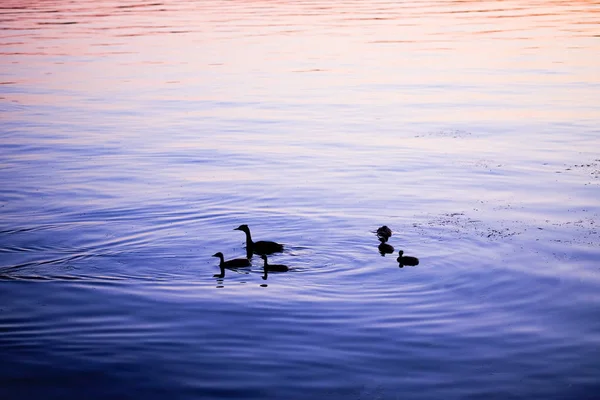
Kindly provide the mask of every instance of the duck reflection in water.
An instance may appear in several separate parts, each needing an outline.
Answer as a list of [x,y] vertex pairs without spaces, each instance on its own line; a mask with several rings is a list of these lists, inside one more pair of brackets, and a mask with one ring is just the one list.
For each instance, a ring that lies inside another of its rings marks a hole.
[[216,274],[212,277],[219,278],[224,278],[225,274],[225,268],[234,270],[234,269],[246,267],[250,266],[250,261],[246,258],[242,258],[225,261],[222,252],[218,252],[214,254],[213,253],[213,257],[218,257],[220,261],[219,265],[220,269],[220,274]]
[[418,258],[410,256],[403,256],[404,253],[401,249],[399,252],[399,258],[398,256],[397,260],[399,263],[399,267],[401,268],[405,266],[415,266],[419,264],[419,262]]
[[272,241],[260,241],[254,242],[252,239],[249,227],[245,224],[233,229],[235,230],[239,230],[244,232],[246,236],[246,250],[248,259],[252,258],[253,254],[263,255],[267,255],[283,251],[283,245]]
[[264,261],[264,274],[262,277],[263,280],[267,280],[268,276],[268,272],[285,272],[289,271],[289,267],[285,265],[275,264],[269,264],[266,255],[262,255],[261,257]]
[[392,254],[394,251],[394,247],[387,243],[383,241],[379,244],[378,248],[379,252],[380,252],[381,256],[385,256],[385,254]]
[[377,229],[376,234],[380,242],[381,242],[378,247],[379,252],[381,256],[385,256],[385,254],[392,254],[394,251],[394,247],[387,243],[388,239],[392,236],[392,232],[390,228],[385,225]]

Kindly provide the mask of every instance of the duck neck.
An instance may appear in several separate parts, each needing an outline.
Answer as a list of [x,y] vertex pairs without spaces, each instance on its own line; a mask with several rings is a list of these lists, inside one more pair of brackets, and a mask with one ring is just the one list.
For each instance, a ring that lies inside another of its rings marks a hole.
[[247,230],[243,232],[245,232],[246,238],[247,247],[251,247],[253,244],[252,237],[251,239],[251,234],[249,230]]
[[254,251],[254,247],[253,246],[254,244],[252,240],[251,235],[249,230],[244,231],[244,232],[246,236],[246,248],[247,258],[250,259],[251,259]]
[[217,257],[219,257],[220,263],[219,265],[222,270],[223,268],[224,260],[224,256],[221,254]]

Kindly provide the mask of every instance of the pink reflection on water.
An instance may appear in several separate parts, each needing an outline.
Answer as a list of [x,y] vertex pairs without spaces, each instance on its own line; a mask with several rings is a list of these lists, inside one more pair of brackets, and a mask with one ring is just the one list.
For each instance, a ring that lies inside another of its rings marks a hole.
[[[589,105],[600,103],[599,60],[591,55],[599,54],[600,5],[593,1],[508,2],[484,1],[366,2],[352,1],[329,2],[315,1],[177,1],[173,2],[111,1],[6,1],[0,13],[3,22],[1,48],[4,81],[44,88],[49,92],[68,87],[78,92],[117,97],[121,91],[151,93],[152,98],[218,101],[255,101],[311,105],[328,104],[379,104],[414,108],[413,116],[452,120],[469,118],[502,119],[538,118],[597,119],[597,110]],[[47,95],[21,93],[12,98],[43,103],[49,101]],[[474,116],[470,105],[484,105]],[[180,93],[167,92],[166,87],[179,87]],[[420,106],[433,105],[433,110],[422,110]]]

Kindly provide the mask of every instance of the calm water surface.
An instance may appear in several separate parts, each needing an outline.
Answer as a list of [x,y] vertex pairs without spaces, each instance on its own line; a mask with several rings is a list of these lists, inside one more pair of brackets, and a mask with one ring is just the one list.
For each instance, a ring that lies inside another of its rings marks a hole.
[[[595,398],[600,392],[600,58],[600,2],[596,1],[256,1],[8,1],[0,9],[0,399],[126,398],[371,399]],[[232,228],[248,223],[255,239],[274,239],[287,245],[284,254],[270,256],[271,263],[290,265],[291,271],[263,277],[262,260],[255,256],[250,267],[218,278],[217,250],[228,259],[245,255],[244,234]],[[394,254],[381,257],[373,230],[386,223],[394,232],[389,244],[421,259],[419,266],[399,268]]]

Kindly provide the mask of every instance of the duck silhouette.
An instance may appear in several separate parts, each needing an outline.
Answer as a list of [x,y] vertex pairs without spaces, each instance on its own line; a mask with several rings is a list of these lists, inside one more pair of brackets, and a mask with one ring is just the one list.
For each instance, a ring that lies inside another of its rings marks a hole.
[[225,268],[231,269],[235,269],[250,266],[250,261],[246,258],[242,258],[225,261],[222,252],[218,252],[214,254],[213,253],[213,257],[218,257],[220,260],[219,266],[221,271],[220,274],[216,274],[212,277],[223,278],[225,275]]
[[392,232],[390,228],[388,226],[384,225],[376,230],[376,234],[380,241],[385,242],[392,236]]
[[419,262],[418,258],[410,256],[403,256],[404,253],[401,249],[399,252],[399,257],[396,259],[399,263],[399,267],[401,268],[404,266],[415,266],[419,264]]
[[285,272],[289,271],[289,267],[285,265],[275,264],[268,264],[268,260],[266,255],[261,255],[261,257],[264,261],[264,274],[262,278],[263,280],[267,280],[268,274],[268,272]]
[[380,242],[381,242],[378,247],[379,252],[381,256],[385,256],[385,254],[392,254],[394,251],[394,247],[387,243],[388,239],[392,236],[392,232],[390,228],[385,225],[376,230],[375,232]]
[[247,258],[251,258],[253,254],[264,255],[268,255],[274,253],[283,251],[283,245],[272,241],[261,241],[253,242],[251,236],[249,227],[245,224],[243,224],[233,230],[239,230],[244,232],[246,236],[246,246]]

